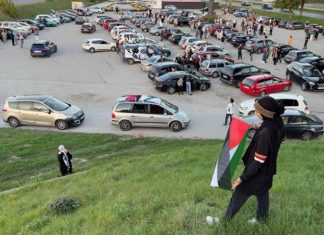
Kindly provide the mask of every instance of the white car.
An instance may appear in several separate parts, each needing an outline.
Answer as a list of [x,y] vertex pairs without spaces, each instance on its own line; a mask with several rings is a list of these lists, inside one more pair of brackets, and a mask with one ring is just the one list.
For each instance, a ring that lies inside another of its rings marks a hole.
[[230,52],[226,50],[222,49],[222,47],[215,45],[206,45],[208,46],[203,46],[198,49],[198,51],[202,51],[203,52],[207,51],[216,52],[220,55],[226,55],[230,56]]
[[131,32],[124,32],[126,33],[121,33],[119,37],[119,38],[121,41],[121,42],[129,44],[133,44],[137,41],[136,40],[140,39],[144,39],[144,36],[142,34],[138,34]]
[[196,41],[200,40],[199,39],[195,37],[186,37],[182,39],[181,39],[179,43],[179,46],[183,49],[185,49],[189,44],[190,43]]
[[93,13],[97,13],[102,14],[105,12],[103,8],[99,7],[92,7],[88,9]]
[[203,40],[198,40],[200,41],[195,41],[191,43],[187,46],[189,46],[189,48],[191,48],[193,52],[196,52],[200,47],[208,45],[208,42]]
[[85,41],[82,45],[82,47],[83,49],[92,53],[99,51],[116,51],[116,43],[114,42],[109,42],[105,40],[101,39],[96,39],[96,38],[94,39],[89,39]]
[[[272,97],[285,106],[285,108],[297,109],[298,110],[306,113],[310,113],[307,103],[303,96],[297,94],[277,93],[275,94],[270,94],[268,95]],[[255,100],[256,99],[250,99],[242,102],[239,107],[239,116],[243,117],[246,116],[254,114],[255,110],[254,106]]]
[[53,21],[59,25],[60,23],[60,19],[51,15],[41,14],[38,15],[34,18],[36,19],[34,20],[39,21],[39,19],[43,18],[48,19]]
[[5,22],[0,22],[0,27],[14,29],[16,29],[14,30],[25,34],[28,35],[32,32],[31,29],[31,28],[21,25],[17,22],[3,21]]

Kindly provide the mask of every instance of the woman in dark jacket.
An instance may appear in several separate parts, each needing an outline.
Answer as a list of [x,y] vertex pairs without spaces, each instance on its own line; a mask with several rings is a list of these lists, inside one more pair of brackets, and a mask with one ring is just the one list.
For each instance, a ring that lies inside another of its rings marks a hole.
[[255,115],[264,121],[262,124],[257,130],[250,144],[243,157],[245,168],[241,176],[233,183],[232,188],[234,191],[226,212],[226,219],[232,219],[239,210],[244,204],[250,196],[254,195],[257,199],[257,220],[253,220],[249,222],[255,223],[258,220],[267,220],[269,209],[269,191],[272,186],[273,177],[276,173],[276,164],[278,152],[282,141],[285,137],[283,123],[280,115],[284,112],[284,108],[278,104],[276,100],[269,96],[264,96],[255,102]]
[[60,145],[58,148],[58,153],[57,158],[59,162],[60,166],[60,169],[62,176],[72,173],[72,161],[71,163],[72,156],[67,150],[64,145]]

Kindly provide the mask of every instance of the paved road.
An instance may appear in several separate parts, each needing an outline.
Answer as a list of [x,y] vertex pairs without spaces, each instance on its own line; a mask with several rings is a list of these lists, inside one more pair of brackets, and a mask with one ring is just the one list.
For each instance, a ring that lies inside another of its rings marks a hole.
[[[315,18],[322,19],[324,19],[324,14],[315,13],[309,12],[305,12],[304,10],[303,15],[303,16]],[[253,8],[259,10],[263,10],[261,5],[254,5]],[[241,3],[239,2],[232,2],[232,5],[235,6],[241,6]],[[274,10],[270,10],[274,12],[281,13],[283,12],[280,12],[280,9],[276,8],[272,9]],[[299,15],[299,10],[294,10],[294,14],[297,15]],[[287,20],[289,16],[289,14],[283,13],[287,15]],[[247,7],[248,9],[250,8],[248,7]]]
[[[195,91],[192,96],[186,95],[169,95],[156,91],[145,73],[141,72],[138,65],[130,65],[122,63],[118,55],[113,52],[106,52],[90,54],[81,49],[81,43],[88,38],[103,38],[111,40],[110,34],[98,26],[98,30],[93,34],[81,34],[79,25],[72,23],[52,28],[47,28],[40,33],[40,38],[54,41],[58,46],[58,52],[49,58],[32,58],[29,54],[29,49],[33,39],[32,34],[25,42],[25,48],[12,47],[8,42],[4,45],[0,42],[0,104],[4,102],[5,98],[12,95],[33,94],[48,94],[53,95],[82,108],[86,114],[86,119],[81,126],[67,130],[73,132],[113,133],[162,137],[189,138],[224,138],[227,130],[223,125],[225,109],[230,97],[234,98],[238,104],[242,101],[251,97],[241,93],[238,89],[227,85],[216,79],[212,79],[212,87],[205,92]],[[177,105],[186,111],[193,121],[188,128],[178,133],[174,133],[166,129],[135,128],[128,132],[122,132],[116,127],[110,125],[112,107],[119,96],[128,94],[147,94],[161,97]],[[324,109],[322,103],[324,92],[303,92],[298,85],[294,85],[290,93],[302,94],[308,101],[310,108],[324,120]],[[293,34],[295,39],[293,45],[299,48],[303,45],[304,31],[291,31],[275,28],[273,40],[285,43],[289,34]],[[278,76],[284,77],[286,65],[282,64],[275,66],[261,63],[261,55],[256,55],[252,64],[268,69]],[[310,42],[309,49],[324,56],[324,51],[320,49],[324,39],[321,35],[318,41]],[[184,52],[178,47],[164,40],[164,44],[172,50],[172,56]],[[226,49],[230,50],[235,57],[238,52],[230,44],[226,44]],[[220,43],[214,37],[207,40],[218,45]],[[0,127],[9,127],[6,123],[0,121]],[[248,62],[248,54],[244,52],[244,61]],[[159,37],[144,34],[158,41]],[[42,128],[36,127],[36,129],[57,130],[54,128]],[[182,28],[189,32],[189,27]],[[90,20],[94,21],[95,15]],[[225,17],[233,17],[231,14]],[[114,13],[105,13],[111,15]]]

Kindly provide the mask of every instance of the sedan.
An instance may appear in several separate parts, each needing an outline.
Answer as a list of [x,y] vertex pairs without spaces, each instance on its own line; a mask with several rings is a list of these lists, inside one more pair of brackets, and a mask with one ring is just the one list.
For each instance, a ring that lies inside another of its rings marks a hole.
[[167,61],[171,62],[175,60],[170,58],[164,57],[160,58],[162,57],[159,55],[155,55],[153,56],[152,56],[145,60],[141,61],[141,63],[140,67],[142,71],[147,72],[148,72],[151,66],[156,63],[163,62],[169,62]]
[[260,74],[253,76],[247,77],[241,82],[240,86],[240,90],[245,93],[252,96],[264,96],[264,95],[273,93],[278,92],[289,91],[292,85],[292,82],[286,79],[282,79],[270,74]]
[[92,53],[99,51],[116,51],[116,43],[114,42],[109,42],[102,39],[89,39],[83,43],[82,46],[83,49]]

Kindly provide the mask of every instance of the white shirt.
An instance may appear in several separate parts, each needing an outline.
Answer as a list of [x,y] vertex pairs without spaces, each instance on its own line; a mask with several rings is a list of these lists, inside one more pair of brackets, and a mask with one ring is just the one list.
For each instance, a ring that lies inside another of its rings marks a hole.
[[226,109],[226,114],[230,114],[233,115],[234,113],[234,111],[235,103],[229,103]]

